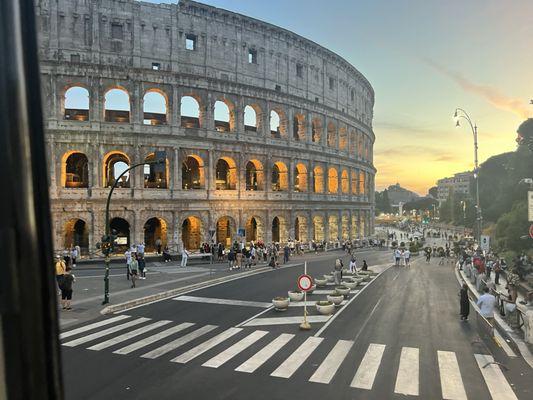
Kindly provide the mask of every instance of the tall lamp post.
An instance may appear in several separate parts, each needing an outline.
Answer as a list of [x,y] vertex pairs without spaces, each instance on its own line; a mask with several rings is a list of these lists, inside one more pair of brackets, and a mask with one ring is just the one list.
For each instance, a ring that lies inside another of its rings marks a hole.
[[482,214],[480,205],[479,194],[479,178],[478,155],[477,125],[473,123],[470,117],[466,111],[460,108],[456,108],[454,115],[454,118],[456,122],[456,127],[460,127],[460,119],[466,120],[471,128],[473,134],[474,142],[474,161],[475,165],[474,172],[474,176],[476,187],[476,237],[478,244],[482,241],[480,239],[482,228]]

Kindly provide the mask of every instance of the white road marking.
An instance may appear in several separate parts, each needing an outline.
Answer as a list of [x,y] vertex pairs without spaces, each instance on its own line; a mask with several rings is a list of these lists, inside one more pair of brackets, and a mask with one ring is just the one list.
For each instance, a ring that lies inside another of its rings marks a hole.
[[275,306],[271,305],[272,306],[256,314],[242,322],[236,325],[236,327],[241,327],[243,326],[250,321],[251,321],[273,309],[274,307]]
[[514,352],[507,342],[501,335],[497,329],[494,329],[494,335],[500,345],[504,351],[509,357],[513,358],[517,357],[516,353]]
[[[289,303],[289,307],[304,307],[305,303],[304,301],[299,301],[301,302],[291,302]],[[308,299],[307,303],[307,307],[314,308],[315,306],[316,301],[309,301]],[[347,300],[343,300],[340,305],[344,305],[348,302]]]
[[459,367],[455,353],[446,351],[437,351],[441,386],[443,399],[448,400],[466,400],[467,398]]
[[318,346],[322,342],[323,338],[310,337],[305,341],[282,363],[275,371],[271,373],[271,376],[283,378],[290,378],[312,353]]
[[386,346],[382,344],[375,344],[371,343],[368,348],[350,385],[352,387],[370,390],[372,387]]
[[142,317],[107,329],[100,331],[96,332],[62,344],[63,346],[72,347],[88,342],[121,330],[143,323],[151,319]]
[[288,334],[284,333],[279,336],[267,345],[253,356],[238,367],[234,370],[241,372],[252,373],[262,365],[276,353],[296,335],[292,334]]
[[110,318],[94,323],[77,328],[60,334],[60,339],[62,339],[82,333],[92,329],[107,325],[115,322],[130,318],[130,316],[121,314],[115,317]]
[[181,363],[183,364],[188,362],[204,353],[226,340],[243,330],[241,328],[237,328],[233,327],[228,329],[214,337],[206,341],[195,347],[175,358],[171,360],[172,362]]
[[263,337],[269,333],[265,331],[258,330],[253,332],[247,336],[224,351],[202,364],[202,366],[214,368],[218,368],[219,367],[240,353],[256,342]]
[[138,336],[155,329],[173,322],[168,320],[162,320],[142,327],[132,331],[125,333],[92,346],[88,347],[89,350],[93,350],[98,351],[112,346],[125,341],[131,338]]
[[[275,325],[296,324],[300,324],[303,320],[303,316],[297,316],[295,317],[282,317],[262,318],[258,318],[250,321],[242,326],[260,326]],[[307,317],[308,323],[319,323],[329,321],[327,320],[332,316],[313,315]]]
[[262,308],[270,308],[273,303],[237,300],[227,299],[210,298],[204,297],[188,296],[184,295],[173,298],[173,300],[180,301],[195,302],[200,303],[215,304],[237,306],[255,307]]
[[[316,289],[318,290],[314,290],[313,294],[322,295],[328,295],[335,291],[332,289],[328,290]],[[352,290],[351,289],[350,294],[355,294],[359,292],[359,290]]]
[[340,366],[350,350],[354,342],[343,340],[339,340],[334,347],[329,353],[315,372],[309,380],[312,382],[328,384],[334,376]]
[[419,395],[419,348],[403,347],[401,352],[399,368],[396,381],[395,389],[395,393],[406,395],[417,396]]
[[146,338],[119,349],[112,353],[121,354],[125,355],[137,350],[162,339],[188,328],[195,324],[186,322],[178,325],[167,329],[154,335],[150,336]]
[[475,358],[482,374],[489,391],[493,400],[517,400],[517,398],[511,387],[497,364],[486,364],[494,362],[493,356],[488,355],[474,354]]
[[213,325],[206,325],[187,334],[177,339],[151,351],[140,356],[144,358],[154,359],[159,357],[199,337],[217,328],[217,326]]

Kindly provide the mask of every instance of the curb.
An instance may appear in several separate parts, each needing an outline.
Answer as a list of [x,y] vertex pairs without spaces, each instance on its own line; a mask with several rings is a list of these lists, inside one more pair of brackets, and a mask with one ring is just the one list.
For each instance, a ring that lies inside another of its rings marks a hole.
[[[499,329],[503,331],[505,335],[509,337],[520,353],[525,362],[533,369],[533,356],[524,340],[517,335],[514,331],[499,315],[495,314],[494,320]],[[473,286],[471,282],[467,279],[459,272],[457,268],[454,267],[455,276],[460,284],[465,283],[468,285],[470,291],[474,296],[476,300],[479,298],[479,294],[477,290],[473,290]]]

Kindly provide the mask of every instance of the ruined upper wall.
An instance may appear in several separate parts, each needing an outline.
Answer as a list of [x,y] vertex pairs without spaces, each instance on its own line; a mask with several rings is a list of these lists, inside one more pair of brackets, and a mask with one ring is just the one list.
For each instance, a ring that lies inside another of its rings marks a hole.
[[[160,71],[199,76],[212,79],[228,80],[241,84],[275,90],[338,109],[370,126],[374,101],[373,89],[363,75],[341,57],[311,41],[279,27],[239,14],[187,0],[182,0],[177,4],[157,4],[128,0],[37,0],[37,14],[41,60],[45,63],[59,62],[152,70],[154,63],[160,64]],[[185,48],[186,35],[196,36],[196,49],[192,51]],[[257,52],[257,63],[248,63],[249,50]]]

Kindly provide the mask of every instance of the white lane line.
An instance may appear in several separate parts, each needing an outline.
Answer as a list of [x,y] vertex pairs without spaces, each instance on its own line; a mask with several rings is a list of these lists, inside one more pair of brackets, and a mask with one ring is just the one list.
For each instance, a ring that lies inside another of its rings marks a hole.
[[[305,302],[301,301],[299,302],[291,302],[289,303],[289,307],[304,307],[305,303],[304,305]],[[317,301],[309,301],[308,299],[307,303],[307,307],[314,307],[316,302]],[[340,305],[344,305],[348,302],[347,300],[343,300]]]
[[249,301],[237,300],[226,299],[212,298],[203,297],[189,296],[184,295],[173,298],[173,300],[179,301],[194,302],[200,303],[215,304],[237,306],[255,307],[262,308],[268,308],[272,306],[272,303],[262,302]]
[[406,395],[417,396],[419,395],[419,348],[403,347],[401,352],[399,368],[396,381],[395,389],[395,393]]
[[513,351],[507,342],[501,335],[497,329],[494,329],[494,335],[497,341],[500,345],[504,351],[509,357],[513,358],[517,357],[516,353]]
[[267,345],[253,356],[238,367],[234,370],[241,372],[252,373],[267,361],[286,344],[296,335],[292,334],[288,334],[284,333],[279,336]]
[[517,400],[516,396],[500,368],[497,364],[486,364],[494,362],[493,356],[488,355],[474,354],[475,358],[482,374],[489,391],[493,400]]
[[60,334],[60,339],[62,339],[82,333],[92,329],[107,325],[115,322],[130,318],[130,316],[126,315],[118,315],[118,316],[110,318],[94,323],[77,328]]
[[[328,295],[333,293],[335,291],[333,290],[323,290],[319,289],[321,290],[315,290],[314,289],[313,294],[322,295]],[[350,294],[355,294],[359,292],[361,290],[352,290],[351,289]]]
[[224,351],[202,364],[202,366],[206,367],[217,368],[219,367],[240,353],[256,342],[263,337],[269,333],[265,331],[258,330],[253,332],[247,336]]
[[[295,317],[282,317],[262,318],[258,318],[250,321],[242,326],[262,326],[275,325],[296,324],[300,324],[303,320],[303,316],[297,316]],[[325,316],[319,315],[317,316],[313,315],[307,317],[308,323],[320,323],[328,321],[332,316]]]
[[271,305],[272,306],[256,314],[242,322],[236,325],[236,327],[241,327],[248,323],[250,321],[251,321],[273,309],[274,307],[275,306]]
[[186,352],[171,360],[173,362],[185,364],[186,363],[206,352],[229,338],[242,331],[242,328],[238,328],[232,327],[212,338],[193,348]]
[[364,356],[350,385],[352,387],[370,390],[372,387],[386,346],[382,344],[375,344],[371,343],[368,348]]
[[309,380],[311,382],[327,384],[331,381],[350,350],[354,342],[345,340],[339,340]]
[[143,358],[155,359],[197,338],[217,328],[217,326],[213,325],[206,325],[189,333],[175,340],[157,348],[140,356]]
[[101,350],[123,342],[131,338],[138,336],[155,329],[173,322],[168,320],[162,320],[142,327],[107,340],[94,345],[87,348],[90,350],[100,351]]
[[142,317],[107,329],[100,331],[96,332],[62,344],[63,346],[72,347],[94,340],[99,338],[116,332],[145,322],[151,319]]
[[437,352],[441,386],[443,399],[448,400],[466,400],[467,398],[459,367],[455,353],[447,351],[439,351]]
[[195,324],[186,322],[178,325],[167,329],[154,335],[150,336],[146,338],[119,349],[113,352],[115,354],[120,354],[125,355],[151,344],[190,327]]
[[310,337],[305,341],[273,372],[272,371],[271,376],[283,378],[290,378],[296,371],[307,359],[318,346],[322,342],[323,338]]

